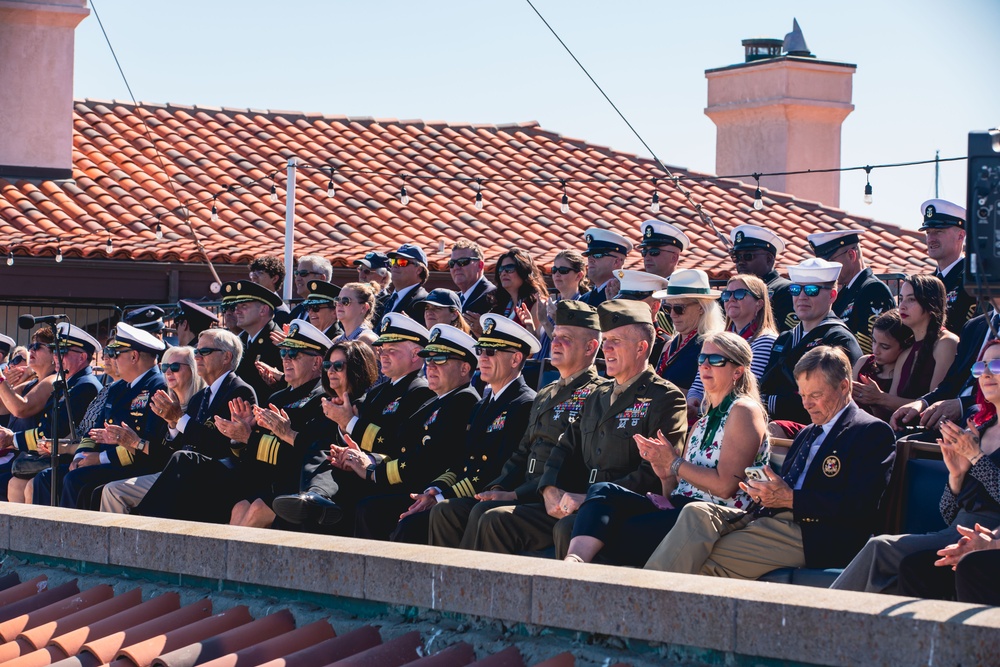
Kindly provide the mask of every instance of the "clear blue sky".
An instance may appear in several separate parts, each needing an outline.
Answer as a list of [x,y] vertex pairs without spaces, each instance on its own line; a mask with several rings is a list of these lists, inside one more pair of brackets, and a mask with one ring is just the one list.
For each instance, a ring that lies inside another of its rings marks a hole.
[[[137,2],[133,0],[95,0],[99,12],[138,101],[295,110],[385,118],[497,123],[536,120],[549,130],[638,154],[646,152],[526,4],[518,0],[348,2],[335,0]],[[796,16],[812,52],[822,59],[855,63],[853,111],[843,125],[842,166],[897,162],[966,155],[968,131],[1000,126],[1000,95],[996,67],[1000,60],[1000,0],[788,2],[613,2],[534,0],[540,10],[665,163],[715,174],[715,127],[703,112],[706,102],[705,70],[743,61],[742,38],[757,36],[783,38]],[[872,172],[875,204],[863,205],[864,172],[843,175],[841,206],[850,212],[913,228],[919,223],[919,203],[935,195],[933,165]],[[77,98],[129,98],[92,13],[77,29],[75,87]],[[962,161],[941,168],[941,196],[965,205],[966,164]]]

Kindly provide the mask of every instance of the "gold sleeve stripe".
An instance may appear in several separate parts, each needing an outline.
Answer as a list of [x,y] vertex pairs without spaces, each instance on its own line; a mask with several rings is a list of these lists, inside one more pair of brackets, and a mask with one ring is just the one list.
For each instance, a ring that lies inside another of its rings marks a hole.
[[434,482],[442,482],[444,486],[453,486],[457,480],[457,475],[449,470],[444,473],[434,480]]
[[470,497],[474,496],[476,492],[474,487],[468,478],[464,478],[452,487],[457,497]]
[[124,466],[131,465],[134,461],[134,451],[122,446],[117,446],[115,450],[120,463]]
[[277,464],[278,451],[280,446],[280,442],[277,437],[271,434],[267,434],[261,436],[257,449],[256,459],[259,461],[273,465]]
[[76,451],[87,450],[92,450],[97,449],[97,444],[92,438],[88,437],[83,437],[80,444]]
[[364,451],[371,452],[373,448],[377,435],[380,430],[380,427],[374,424],[370,424],[366,429],[361,440],[360,446]]
[[29,451],[37,451],[38,434],[38,429],[36,428],[24,432],[25,443]]
[[390,484],[394,485],[402,483],[402,479],[400,473],[398,460],[391,460],[386,465],[386,477]]

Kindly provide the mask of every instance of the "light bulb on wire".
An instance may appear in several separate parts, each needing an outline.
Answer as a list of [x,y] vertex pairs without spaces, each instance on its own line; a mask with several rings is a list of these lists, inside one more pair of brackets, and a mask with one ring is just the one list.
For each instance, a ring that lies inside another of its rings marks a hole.
[[107,240],[106,247],[106,251],[108,255],[112,254],[113,250],[113,245],[111,236],[109,235]]
[[758,211],[762,210],[764,208],[764,204],[762,198],[762,194],[760,188],[759,180],[761,175],[759,173],[752,175],[756,182],[756,188],[754,196],[753,208]]
[[568,195],[566,189],[566,183],[564,179],[561,183],[563,190],[563,194],[561,200],[560,210],[562,214],[568,214],[570,211]]
[[863,200],[865,204],[870,205],[873,203],[873,191],[872,187],[870,183],[870,174],[872,167],[870,166],[865,166],[866,176],[866,184],[864,190],[864,195]]
[[61,248],[61,246],[57,246],[57,252],[55,258],[55,262],[58,263],[62,263],[63,259],[63,254]]
[[481,179],[477,179],[477,190],[475,200],[475,208],[479,210],[483,210],[484,206],[482,191]]
[[279,200],[276,188],[276,184],[272,183],[272,185],[270,189],[270,193],[269,197],[271,202],[276,204]]
[[12,250],[9,250],[8,256],[6,262],[8,266],[13,266],[14,264],[14,256]]
[[163,239],[163,233],[161,225],[158,219],[155,228],[155,237],[158,241]]
[[336,194],[335,186],[332,177],[332,173],[328,182],[327,187],[326,193],[329,198],[334,198]]
[[650,209],[652,213],[660,213],[660,202],[658,192],[654,191],[651,202]]
[[216,205],[213,201],[213,205],[211,211],[211,221],[213,222],[217,222],[219,218]]
[[408,205],[410,200],[405,184],[401,186],[400,195],[400,201],[403,206]]

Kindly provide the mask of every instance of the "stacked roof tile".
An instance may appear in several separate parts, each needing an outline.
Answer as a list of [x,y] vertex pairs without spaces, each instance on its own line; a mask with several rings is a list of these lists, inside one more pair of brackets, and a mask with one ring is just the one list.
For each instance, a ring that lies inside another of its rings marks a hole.
[[[342,267],[372,248],[391,248],[409,240],[423,245],[432,256],[433,268],[442,269],[446,254],[433,254],[462,237],[476,240],[494,257],[515,244],[526,248],[546,265],[561,248],[581,247],[583,231],[592,226],[610,228],[637,240],[640,221],[653,217],[679,224],[693,240],[683,266],[699,266],[717,275],[732,270],[724,248],[675,185],[665,180],[652,161],[555,134],[530,123],[498,126],[323,116],[303,113],[83,100],[75,104],[72,181],[0,181],[0,234],[11,240],[14,253],[54,256],[59,245],[66,257],[108,258],[107,239],[112,238],[111,259],[196,262],[202,257],[183,216],[186,212],[196,235],[213,263],[245,263],[258,254],[282,252],[285,214],[285,165],[290,157],[300,158],[295,211],[296,253],[321,253]],[[789,196],[765,192],[765,210],[753,210],[753,187],[676,168],[698,205],[724,234],[740,223],[768,226],[790,242],[779,264],[794,263],[810,255],[804,239],[808,233],[855,227],[872,230],[862,240],[869,262],[878,272],[930,270],[920,234]],[[560,213],[561,179],[566,179],[571,212]],[[476,178],[483,179],[484,209],[475,208]],[[653,192],[659,193],[661,212],[649,212]],[[331,167],[336,196],[326,196]],[[277,184],[278,203],[270,202],[271,183]],[[400,189],[406,185],[410,204],[401,204]],[[214,196],[219,221],[210,221]],[[158,219],[165,237],[155,238]],[[646,179],[619,183],[613,179]]]
[[[254,620],[246,606],[236,606],[214,615],[210,598],[182,606],[178,593],[169,592],[144,600],[138,587],[116,596],[110,585],[99,585],[80,592],[76,579],[50,589],[44,574],[22,583],[15,572],[0,578],[0,665],[7,667],[96,667],[101,664],[116,667],[248,667],[252,666],[283,667],[363,666],[460,667],[522,667],[526,666],[516,646],[477,660],[472,646],[463,642],[429,655],[419,631],[412,631],[383,643],[379,630],[368,625],[339,636],[327,620],[321,620],[298,627],[290,611],[283,609]],[[539,663],[535,667],[573,667],[575,661],[571,653],[563,653]]]

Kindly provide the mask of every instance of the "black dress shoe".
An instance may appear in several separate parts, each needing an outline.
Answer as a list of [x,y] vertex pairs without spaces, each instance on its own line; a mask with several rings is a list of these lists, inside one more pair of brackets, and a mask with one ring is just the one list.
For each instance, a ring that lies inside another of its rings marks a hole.
[[273,511],[284,520],[294,524],[317,524],[325,526],[334,525],[341,520],[343,513],[341,507],[331,500],[312,491],[291,495],[283,495],[275,498],[272,505]]

